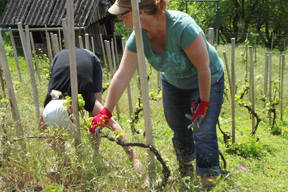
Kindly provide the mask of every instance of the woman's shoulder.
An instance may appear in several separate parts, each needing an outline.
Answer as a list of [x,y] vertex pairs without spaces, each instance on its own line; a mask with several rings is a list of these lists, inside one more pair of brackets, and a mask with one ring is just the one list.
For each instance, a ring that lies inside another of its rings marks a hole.
[[167,21],[169,26],[170,24],[170,27],[178,27],[182,28],[189,24],[193,24],[196,23],[194,19],[186,13],[179,11],[172,10],[168,10],[167,12],[166,10],[167,16]]

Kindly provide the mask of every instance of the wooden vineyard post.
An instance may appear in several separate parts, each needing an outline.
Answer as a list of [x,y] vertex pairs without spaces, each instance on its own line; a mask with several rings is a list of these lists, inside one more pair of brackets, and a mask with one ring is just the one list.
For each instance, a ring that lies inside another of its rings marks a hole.
[[112,56],[114,68],[114,71],[113,76],[115,74],[117,70],[117,66],[115,56],[115,51],[113,41],[113,39],[111,39],[111,47],[110,45]]
[[231,83],[230,71],[227,58],[227,55],[225,51],[223,51],[225,65],[226,67],[228,79],[230,90],[230,95],[232,93],[231,90],[232,87],[230,86],[232,86]]
[[113,33],[114,39],[114,43],[115,51],[116,55],[117,67],[119,66],[119,60],[118,53],[117,44],[116,33],[115,32]]
[[57,49],[54,41],[54,37],[52,32],[50,32],[50,37],[52,45],[51,46],[53,53],[54,57],[57,53],[56,50]]
[[55,43],[55,48],[56,50],[55,51],[57,55],[60,51],[58,40],[58,38],[57,34],[53,34],[53,39],[52,37],[53,43],[54,45]]
[[33,36],[31,31],[30,34],[31,44],[32,46],[33,54],[35,62],[35,66],[38,76],[39,80],[39,84],[41,84],[41,78],[39,69],[38,62],[37,58],[36,51],[34,43],[34,41]]
[[112,63],[111,52],[110,46],[110,42],[106,40],[105,41],[105,46],[106,48],[108,61],[111,75],[111,80],[113,76],[114,75]]
[[79,44],[79,48],[84,48],[82,37],[83,36],[78,36]]
[[[9,99],[10,104],[12,112],[13,118],[15,120],[16,124],[15,123],[17,137],[22,138],[23,138],[23,131],[21,123],[21,121],[18,109],[16,98],[14,90],[13,84],[9,67],[8,62],[6,55],[4,44],[2,38],[1,29],[0,32],[0,61],[1,61],[5,77],[5,80],[7,88]],[[24,141],[20,143],[23,151],[26,151],[26,147]]]
[[86,49],[91,51],[89,44],[89,34],[87,33],[85,33],[85,47]]
[[279,92],[277,93],[279,93],[278,97],[280,98],[280,94],[282,93],[280,93],[281,87],[281,63],[282,55],[280,52],[279,61],[279,66],[278,67],[279,71],[278,76],[279,74],[278,79],[279,81],[278,86]]
[[10,37],[13,49],[14,56],[18,72],[20,80],[22,80],[20,66],[19,67],[19,62],[17,52],[14,38],[13,33],[11,27],[9,27]]
[[67,22],[65,17],[63,20],[62,18],[62,26],[63,30],[64,42],[64,46],[66,50],[68,47],[68,39],[67,26]]
[[68,0],[66,1],[67,13],[67,21],[68,31],[67,35],[68,39],[69,56],[70,70],[70,77],[74,77],[69,79],[71,79],[71,95],[72,99],[73,113],[76,127],[75,128],[74,134],[75,138],[75,146],[78,157],[81,162],[82,158],[82,152],[80,148],[82,143],[81,138],[80,126],[79,119],[78,98],[78,81],[77,76],[76,55],[75,41],[74,20],[73,0]]
[[[268,100],[271,106],[272,98],[272,52],[269,52],[269,93]],[[271,126],[271,114],[269,111],[269,126]]]
[[284,78],[284,74],[285,58],[285,54],[282,54],[282,72],[280,82],[281,82],[280,93],[280,97],[281,101],[280,102],[280,120],[283,120],[283,90]]
[[[153,146],[152,126],[151,119],[151,115],[149,99],[148,86],[147,79],[146,64],[144,54],[144,48],[142,36],[141,25],[139,15],[139,9],[138,0],[132,0],[131,2],[132,8],[133,22],[135,33],[136,42],[137,54],[139,71],[140,77],[141,87],[143,106],[144,119],[145,127],[145,131],[146,143],[149,145]],[[156,176],[155,169],[155,164],[154,153],[149,150],[148,153],[148,162],[149,177],[150,181],[155,181]]]
[[52,49],[51,44],[49,33],[48,33],[46,24],[45,23],[45,28],[46,40],[48,53],[48,57],[50,62],[50,65],[53,59]]
[[[252,105],[251,107],[254,112],[255,112],[255,103],[254,86],[254,73],[253,56],[253,50],[252,46],[249,46],[250,60],[250,82],[249,80],[251,89],[250,91],[251,93],[251,100],[250,100]],[[253,114],[251,114],[252,122],[252,132],[253,132],[255,125],[255,118]]]
[[94,40],[93,36],[91,36],[91,41],[92,51],[95,55],[95,49]]
[[214,33],[214,29],[213,28],[209,28],[209,43],[213,46],[214,45],[214,41],[213,37]]
[[29,72],[31,85],[32,86],[34,102],[36,114],[37,120],[37,122],[40,116],[40,113],[38,99],[38,92],[36,83],[34,74],[32,58],[31,51],[29,51],[27,47],[27,43],[31,44],[30,43],[30,38],[27,40],[23,31],[22,25],[20,21],[18,24],[18,26],[19,32],[23,49],[23,50],[27,64]]
[[60,28],[58,26],[58,33],[59,39],[58,37],[59,43],[59,52],[62,51],[62,47],[61,34]]
[[108,71],[106,57],[104,45],[103,41],[102,34],[100,34],[100,39],[102,48],[102,52],[104,60],[104,64],[107,76],[107,80],[108,78]]
[[246,59],[244,60],[246,60],[245,64],[246,68],[245,78],[249,79],[248,78],[248,44],[246,41],[245,46],[245,55]]
[[231,46],[232,44],[231,52],[232,50],[231,57],[231,100],[232,118],[232,143],[235,143],[235,96],[236,88],[235,90],[236,85],[235,68],[235,38],[232,38]]
[[[264,74],[264,94],[267,99],[267,89],[268,85],[267,87],[268,83],[267,84],[268,80],[268,59],[269,55],[268,57],[267,52],[265,52],[265,67],[264,71],[265,69]],[[266,106],[266,101],[264,104],[264,109]]]
[[[127,87],[127,91],[129,106],[129,116],[132,123],[131,126],[133,126],[132,131],[133,135],[134,133],[134,122],[132,122],[133,117],[132,116],[133,112],[132,101],[131,91],[130,86],[130,82]],[[121,40],[122,44],[122,51],[124,55],[125,46],[126,42],[125,44],[125,40],[124,36]]]

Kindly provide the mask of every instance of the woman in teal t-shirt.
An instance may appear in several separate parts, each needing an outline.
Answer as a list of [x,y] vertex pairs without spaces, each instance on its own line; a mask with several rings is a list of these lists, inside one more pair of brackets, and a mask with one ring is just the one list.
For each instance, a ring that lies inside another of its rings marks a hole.
[[[193,172],[193,167],[192,162],[196,157],[196,172],[202,179],[202,183],[203,187],[215,187],[217,176],[222,173],[219,164],[219,154],[216,127],[222,104],[224,87],[223,63],[217,54],[216,50],[206,41],[205,36],[202,30],[190,16],[182,12],[165,10],[167,3],[165,0],[141,0],[139,6],[144,46],[145,56],[154,68],[158,71],[162,72],[161,76],[162,86],[162,94],[165,117],[168,124],[174,133],[172,139],[177,159],[179,162],[179,170],[182,176],[192,176]],[[131,79],[137,67],[137,58],[135,38],[135,34],[133,32],[127,43],[120,65],[111,82],[104,107],[107,111],[112,111]],[[133,24],[131,8],[131,0],[117,0],[108,10],[111,14],[118,15],[118,19],[122,19],[126,28],[132,28]]]

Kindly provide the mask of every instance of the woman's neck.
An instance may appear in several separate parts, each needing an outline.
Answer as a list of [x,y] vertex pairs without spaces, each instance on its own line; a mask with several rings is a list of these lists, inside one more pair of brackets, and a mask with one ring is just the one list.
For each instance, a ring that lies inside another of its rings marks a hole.
[[166,12],[164,9],[163,11],[159,13],[156,15],[148,15],[146,14],[141,20],[141,24],[142,28],[146,30],[147,33],[152,35],[154,34],[158,34],[166,30]]

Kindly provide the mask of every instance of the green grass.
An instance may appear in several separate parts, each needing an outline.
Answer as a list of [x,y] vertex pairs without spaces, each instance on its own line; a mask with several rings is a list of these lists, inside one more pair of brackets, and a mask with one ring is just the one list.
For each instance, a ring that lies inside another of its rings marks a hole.
[[[7,136],[10,143],[11,151],[8,159],[2,156],[2,166],[0,170],[0,191],[36,191],[41,189],[45,191],[149,191],[148,175],[141,177],[131,166],[127,156],[121,147],[115,143],[103,138],[101,145],[101,157],[94,155],[89,141],[87,132],[81,118],[82,160],[78,162],[73,140],[66,142],[67,153],[72,160],[73,166],[77,171],[77,175],[73,170],[68,170],[63,166],[63,162],[56,155],[44,139],[34,138],[25,139],[27,152],[23,156],[19,141],[15,142],[17,127],[12,117],[10,105],[7,110],[2,100],[0,107],[1,111],[1,125],[0,132],[2,141],[0,147],[0,151],[4,153],[5,143],[2,136]],[[256,112],[261,119],[255,138],[251,136],[252,122],[247,109],[236,104],[236,133],[235,148],[228,148],[223,139],[223,135],[218,131],[219,148],[225,158],[227,165],[227,173],[222,174],[218,181],[218,186],[211,191],[288,191],[288,156],[287,99],[283,101],[284,110],[282,122],[279,118],[280,114],[279,105],[276,106],[277,117],[276,122],[281,131],[279,135],[271,135],[267,113],[264,109],[264,102],[260,100],[260,95],[264,85],[264,81],[262,77],[257,83],[255,90]],[[40,136],[38,128],[30,79],[25,59],[19,55],[22,77],[20,81],[13,56],[8,53],[8,60],[13,82],[19,82],[16,92],[16,97],[25,137]],[[150,100],[154,146],[161,154],[172,174],[177,174],[177,163],[171,139],[173,133],[168,126],[164,118],[162,102]],[[117,119],[116,109],[112,114],[121,125],[129,141],[146,143],[143,134],[145,128],[143,115],[141,111],[140,121],[135,124],[135,129],[142,132],[133,136],[129,123],[129,109],[127,92],[125,92],[118,103],[121,114],[121,119]],[[200,187],[200,179],[197,175],[188,181],[180,179],[176,182],[168,183],[163,190],[168,191],[203,191]],[[219,121],[222,130],[232,133],[231,105],[231,98],[228,85]],[[237,91],[244,85],[245,65],[241,55],[244,49],[244,44],[236,47],[235,64]],[[37,82],[39,104],[42,110],[47,89],[48,81],[45,77],[44,69],[49,68],[49,64],[43,60],[39,64],[41,75],[41,84],[35,72],[35,78]],[[254,70],[255,76],[264,74],[265,55],[266,49],[257,46],[257,59],[254,63]],[[153,72],[148,83],[150,92],[158,92],[157,72],[147,65],[147,73]],[[133,109],[137,107],[139,92],[135,75],[131,82]],[[148,168],[147,150],[139,147],[134,147],[134,151],[144,166]],[[273,79],[278,79],[279,52],[274,49],[273,54]],[[218,53],[223,60],[223,51],[226,51],[230,69],[231,69],[231,45],[218,46]],[[162,166],[156,159],[156,181],[161,183],[162,173]],[[53,168],[59,172],[58,177],[49,175],[49,170]],[[110,80],[106,78],[106,72],[103,66],[103,85]],[[286,98],[288,91],[284,81],[284,98]],[[244,101],[248,102],[249,95],[245,95]],[[287,74],[287,66],[284,71],[284,78]],[[225,68],[226,84],[228,82]],[[258,136],[260,142],[255,142]],[[1,90],[0,97],[4,98]],[[105,102],[106,91],[103,96]],[[5,128],[7,134],[3,133]],[[223,168],[223,160],[221,164]]]

